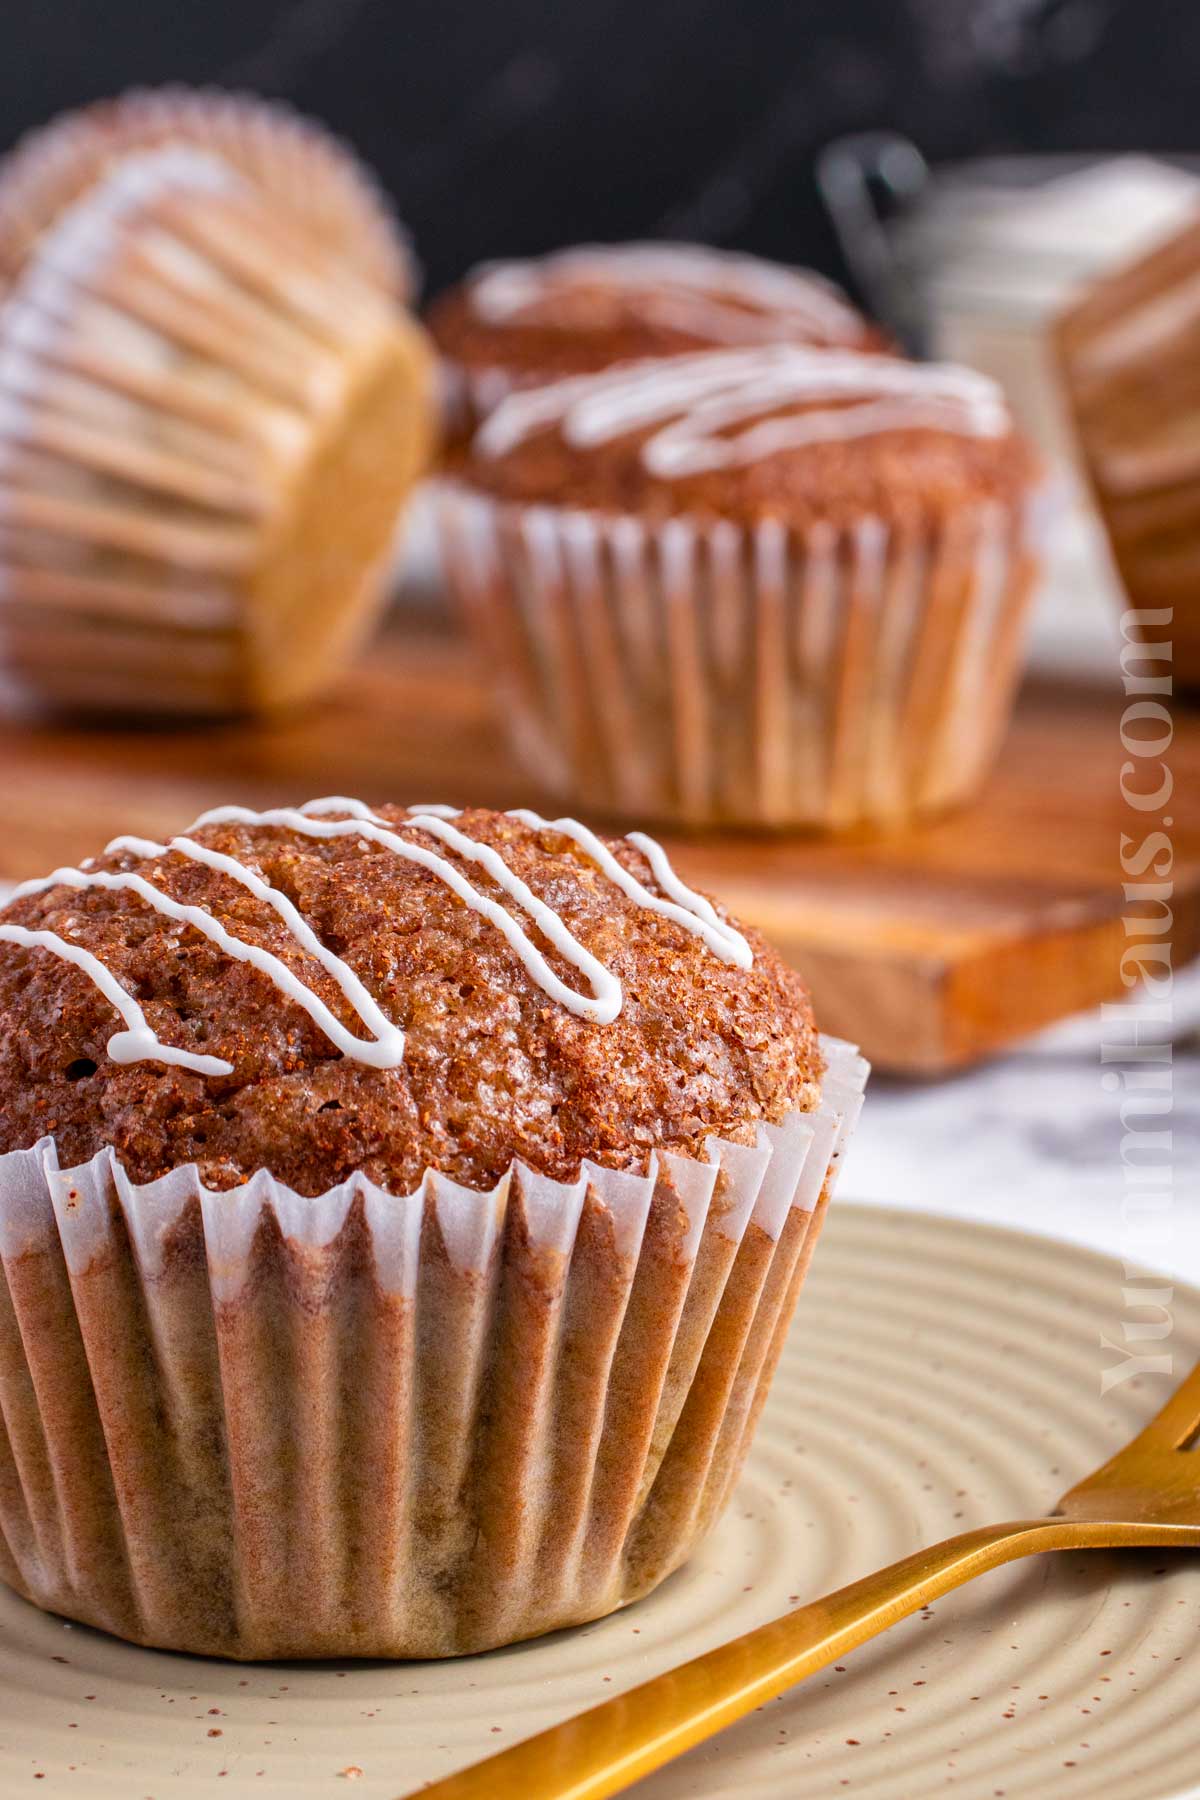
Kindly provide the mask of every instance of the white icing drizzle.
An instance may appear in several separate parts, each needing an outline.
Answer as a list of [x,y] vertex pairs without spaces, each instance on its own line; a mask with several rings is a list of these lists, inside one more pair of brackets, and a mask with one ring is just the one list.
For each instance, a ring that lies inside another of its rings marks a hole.
[[98,957],[49,930],[25,928],[15,924],[0,923],[0,940],[26,947],[47,949],[62,959],[82,969],[99,989],[125,1022],[127,1029],[110,1037],[106,1049],[113,1061],[124,1064],[152,1060],[187,1068],[204,1075],[223,1075],[231,1072],[231,1065],[221,1059],[193,1053],[162,1043],[151,1028],[140,1005],[116,980]]
[[[237,858],[197,842],[190,833],[204,826],[231,823],[281,827],[315,839],[353,837],[376,843],[431,872],[500,931],[537,985],[571,1012],[601,1025],[614,1020],[624,996],[618,978],[576,939],[559,915],[522,881],[493,847],[475,840],[450,823],[459,809],[438,805],[410,810],[400,829],[420,830],[483,869],[590,986],[590,995],[561,981],[512,912],[472,885],[459,868],[424,845],[410,841],[360,801],[334,795],[295,807],[255,811],[238,805],[212,809],[167,844],[135,836],[116,837],[107,852],[152,860],[175,854],[228,876],[280,916],[298,945],[330,974],[371,1037],[352,1034],[284,960],[232,933],[205,908],[180,902],[137,873],[68,867],[19,885],[12,898],[44,892],[56,886],[134,892],[158,913],[196,929],[233,958],[253,965],[290,999],[302,1007],[343,1056],[376,1068],[396,1068],[404,1057],[404,1034],[382,1012],[355,972],[321,941],[287,895]],[[518,808],[507,815],[535,830],[552,830],[571,839],[628,898],[698,936],[716,956],[745,969],[753,964],[749,943],[676,875],[662,847],[643,833],[631,833],[628,840],[645,856],[667,899],[653,893],[623,867],[594,833],[574,819],[548,820],[531,811]],[[118,1012],[127,1028],[108,1039],[108,1054],[119,1063],[153,1060],[212,1076],[232,1073],[231,1063],[165,1044],[152,1029],[141,1007],[98,957],[54,932],[0,922],[0,941],[48,950],[83,970]]]
[[509,395],[484,422],[475,438],[475,448],[484,456],[501,456],[538,430],[557,424],[569,446],[586,448],[652,427],[640,446],[640,459],[653,475],[670,478],[753,462],[777,452],[833,440],[871,436],[888,431],[929,429],[976,437],[1004,436],[1011,421],[999,386],[976,372],[946,364],[918,364],[848,351],[773,344],[760,348],[643,361]]
[[645,854],[660,885],[673,897],[667,901],[652,893],[616,859],[595,833],[572,818],[546,819],[528,809],[513,809],[507,815],[534,829],[555,831],[575,842],[626,895],[642,907],[665,916],[703,940],[718,958],[746,969],[752,966],[753,956],[748,942],[738,931],[720,918],[707,900],[683,883],[671,866],[663,847],[640,831],[628,834],[626,839]]
[[606,287],[634,299],[645,321],[718,342],[737,344],[775,341],[791,332],[834,343],[855,343],[862,337],[863,321],[833,285],[814,273],[778,265],[750,256],[697,245],[647,242],[622,245],[582,245],[536,260],[487,264],[471,281],[468,292],[471,311],[483,321],[500,327],[560,318],[562,300],[572,289]]
[[[655,895],[622,866],[593,831],[571,817],[548,820],[530,809],[510,809],[506,815],[534,830],[551,830],[574,841],[626,895],[642,907],[670,918],[694,935],[699,936],[718,957],[744,968],[751,968],[753,959],[749,944],[736,929],[720,918],[708,900],[684,883],[673,868],[663,846],[643,832],[630,832],[626,838],[648,858],[659,885],[672,897],[670,902]],[[306,814],[349,812],[353,817],[383,824],[364,803],[341,795],[308,802],[299,810]],[[422,813],[446,821],[460,816],[461,809],[442,804],[406,807],[410,814]],[[468,855],[485,848],[455,832],[460,849],[464,841],[472,847]],[[504,880],[516,880],[506,868]]]
[[627,834],[627,840],[645,856],[659,885],[682,907],[694,911],[722,934],[733,944],[741,946],[745,956],[744,963],[737,957],[730,958],[749,968],[753,960],[748,943],[731,925],[721,920],[708,900],[683,883],[672,866],[662,845],[646,833],[634,831]]
[[[374,999],[351,968],[321,941],[287,895],[235,858],[198,843],[185,835],[172,838],[166,845],[130,836],[117,837],[106,846],[106,852],[153,858],[175,853],[227,875],[268,905],[282,918],[298,943],[331,974],[348,1001],[376,1042],[373,1046],[349,1035],[318,1000],[299,999],[324,1032],[348,1055],[373,1067],[397,1067],[403,1059],[404,1033],[384,1016]],[[285,969],[289,981],[279,983],[291,997],[298,998],[294,976],[272,956],[269,964]]]
[[571,988],[559,978],[513,916],[497,902],[473,887],[455,866],[423,846],[408,842],[359,802],[351,820],[323,821],[310,816],[315,813],[344,810],[345,800],[332,798],[308,803],[303,809],[274,809],[256,813],[241,807],[218,808],[201,816],[190,830],[203,825],[231,822],[282,826],[312,837],[360,836],[382,844],[399,856],[429,870],[450,887],[464,903],[487,918],[502,933],[537,984],[569,1010],[596,1023],[610,1023],[620,1011],[623,995],[617,979],[575,939],[561,919],[516,876],[494,850],[469,838],[442,819],[428,813],[411,816],[403,823],[439,838],[482,867],[530,916],[563,957],[583,974],[593,989],[590,996]]
[[[372,1001],[370,1006],[383,1027],[383,1037],[369,1043],[352,1035],[312,990],[282,960],[271,953],[232,934],[203,908],[178,901],[136,873],[102,871],[63,867],[48,876],[19,884],[11,897],[20,898],[61,884],[81,891],[93,888],[134,892],[160,914],[195,928],[231,957],[254,966],[305,1011],[343,1054],[373,1067],[396,1067],[403,1058],[403,1036],[379,1016]],[[239,882],[255,891],[255,883],[280,913],[291,904],[279,891],[271,889],[242,864],[234,864]],[[230,1074],[233,1065],[215,1058],[192,1059],[187,1066],[195,1066],[198,1059],[208,1066],[200,1072]],[[109,1054],[117,1061],[134,1061],[142,1058],[122,1053],[131,1047],[126,1041],[128,1034],[119,1034],[116,1052],[110,1039]],[[346,976],[358,988],[357,980],[345,965],[339,965],[343,974],[336,976],[349,998]],[[133,840],[143,846],[137,854],[158,854],[161,848],[144,840]],[[165,1046],[151,1033],[156,1052]],[[307,927],[303,927],[312,942],[317,942]],[[332,956],[322,948],[322,961]]]

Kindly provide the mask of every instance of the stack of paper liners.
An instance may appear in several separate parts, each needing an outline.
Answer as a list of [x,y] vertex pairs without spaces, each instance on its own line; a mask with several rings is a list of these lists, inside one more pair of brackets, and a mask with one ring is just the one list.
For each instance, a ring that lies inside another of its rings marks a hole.
[[207,150],[169,148],[123,158],[40,237],[0,316],[0,655],[7,680],[35,702],[96,711],[209,714],[287,706],[327,681],[359,640],[379,599],[398,508],[427,456],[431,427],[431,366],[421,333],[389,298],[328,252],[261,190]]
[[52,1141],[0,1159],[0,1575],[37,1604],[148,1644],[228,1657],[427,1656],[479,1650],[601,1615],[645,1593],[682,1562],[725,1504],[751,1439],[861,1098],[867,1068],[851,1047],[829,1039],[820,1109],[760,1130],[755,1147],[709,1140],[706,1162],[661,1154],[643,1177],[586,1166],[573,1186],[512,1169],[490,1194],[463,1189],[431,1171],[412,1196],[387,1196],[359,1178],[314,1200],[299,1197],[262,1174],[238,1191],[209,1194],[188,1167],[136,1188],[106,1152],[76,1170],[58,1170]]

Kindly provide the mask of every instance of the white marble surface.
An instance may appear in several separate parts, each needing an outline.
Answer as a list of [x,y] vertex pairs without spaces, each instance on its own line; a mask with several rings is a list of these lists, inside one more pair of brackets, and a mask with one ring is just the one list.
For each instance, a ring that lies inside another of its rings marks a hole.
[[[1102,1043],[1119,1044],[1129,1037],[1096,1011],[1058,1025],[995,1061],[945,1081],[916,1083],[873,1076],[860,1124],[847,1156],[838,1201],[866,1200],[1018,1226],[1121,1255],[1134,1247],[1124,1205],[1128,1188],[1121,1153],[1120,1094],[1103,1086]],[[1200,1283],[1200,965],[1177,977],[1172,1002],[1173,1022],[1162,1030],[1173,1040],[1171,1116],[1153,1123],[1171,1130],[1170,1148],[1154,1155],[1172,1173],[1171,1203],[1158,1215],[1162,1242],[1153,1248],[1153,1263],[1165,1273]]]

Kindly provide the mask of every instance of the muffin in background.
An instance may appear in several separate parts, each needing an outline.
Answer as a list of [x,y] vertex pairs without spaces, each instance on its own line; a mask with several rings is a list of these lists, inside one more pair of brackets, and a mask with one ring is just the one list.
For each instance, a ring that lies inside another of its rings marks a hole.
[[970,371],[842,350],[766,345],[628,365],[509,396],[489,416],[438,495],[442,553],[485,657],[518,753],[546,787],[612,816],[639,815],[695,825],[803,826],[835,830],[892,825],[969,798],[987,772],[1006,721],[1018,666],[1020,627],[1036,568],[1031,500],[1038,470],[994,383]]
[[1056,328],[1058,364],[1080,454],[1134,617],[1134,629],[1148,646],[1170,645],[1175,680],[1200,691],[1200,224],[1190,226],[1147,255],[1092,284],[1061,318]]
[[432,361],[420,329],[385,291],[268,191],[212,149],[179,143],[90,160],[91,181],[29,244],[0,312],[0,674],[32,706],[126,715],[208,715],[272,710],[306,698],[336,676],[380,606],[398,511],[429,454],[434,426]]
[[483,264],[429,307],[428,323],[443,358],[447,430],[457,437],[468,433],[503,397],[517,388],[542,385],[564,376],[599,371],[623,361],[779,341],[885,350],[889,342],[831,283],[815,273],[738,253],[686,243],[644,243],[576,246],[541,258]]
[[41,1606],[147,1644],[238,1658],[446,1655],[481,1649],[601,1615],[647,1592],[684,1559],[728,1501],[769,1385],[860,1100],[867,1067],[849,1046],[818,1037],[804,984],[759,937],[684,885],[652,838],[599,839],[575,821],[476,810],[377,808],[336,796],[295,810],[216,809],[166,845],[119,837],[100,856],[21,887],[0,917],[0,1354],[8,1376],[0,1460],[0,1578]]
[[24,136],[0,165],[0,291],[13,282],[26,264],[37,238],[115,163],[132,153],[188,145],[215,153],[288,211],[329,254],[400,300],[411,300],[418,281],[409,241],[385,193],[367,166],[326,128],[283,103],[248,95],[174,85],[155,89],[136,89],[62,115]]

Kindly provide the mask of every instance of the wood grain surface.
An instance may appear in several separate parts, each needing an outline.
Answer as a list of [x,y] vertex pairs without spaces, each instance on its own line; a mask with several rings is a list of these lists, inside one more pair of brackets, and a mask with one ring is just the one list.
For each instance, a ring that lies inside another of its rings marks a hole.
[[[997,773],[975,808],[887,839],[850,843],[791,838],[666,839],[680,871],[765,930],[807,975],[823,1029],[856,1040],[882,1070],[935,1074],[962,1067],[1060,1016],[1122,993],[1119,957],[1128,940],[1122,916],[1135,911],[1122,893],[1121,834],[1141,835],[1145,823],[1120,797],[1120,693],[1030,687],[1023,694]],[[231,801],[264,806],[342,792],[371,801],[532,804],[561,812],[514,769],[491,716],[487,693],[458,642],[438,631],[394,625],[332,699],[317,710],[270,723],[112,730],[0,717],[0,879],[20,879],[93,852],[118,831],[170,835],[207,806]],[[1200,716],[1179,703],[1174,745],[1172,944],[1177,966],[1200,952]]]

